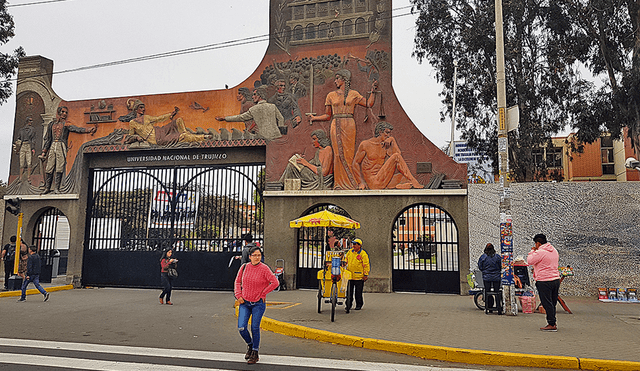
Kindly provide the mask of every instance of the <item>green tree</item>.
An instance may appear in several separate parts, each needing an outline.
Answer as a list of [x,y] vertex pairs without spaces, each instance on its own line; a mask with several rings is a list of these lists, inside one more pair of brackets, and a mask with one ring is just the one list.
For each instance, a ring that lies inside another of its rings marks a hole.
[[[557,0],[551,1],[503,0],[507,106],[518,105],[520,110],[520,128],[509,135],[510,167],[516,181],[527,181],[546,174],[546,164],[533,162],[532,149],[551,145],[550,138],[568,125],[577,130],[578,140],[586,142],[595,141],[605,129],[618,138],[622,127],[630,127],[637,139],[640,132],[640,117],[637,103],[640,98],[638,73],[640,41],[638,26],[638,0]],[[420,61],[426,60],[435,68],[437,80],[445,85],[441,95],[445,106],[440,118],[451,117],[454,61],[458,61],[457,112],[456,126],[471,147],[492,158],[495,170],[497,166],[495,23],[494,1],[476,0],[412,0],[414,12],[419,14],[413,55]],[[605,74],[610,78],[600,88],[579,73],[585,66],[595,75]]]
[[[25,52],[21,46],[10,53],[6,53],[0,52],[0,80],[0,104],[5,103],[12,93],[12,89],[13,83],[10,81],[16,72],[17,70],[19,59],[25,56]],[[13,18],[7,11],[7,1],[0,1],[0,45],[6,44],[11,38],[15,36],[14,30],[15,26]]]

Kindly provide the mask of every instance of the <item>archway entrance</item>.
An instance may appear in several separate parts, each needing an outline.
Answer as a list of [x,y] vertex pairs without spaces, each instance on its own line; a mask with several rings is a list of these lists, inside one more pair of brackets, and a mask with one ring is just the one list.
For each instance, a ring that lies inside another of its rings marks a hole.
[[41,282],[51,282],[51,279],[61,275],[65,275],[67,270],[67,265],[69,246],[69,240],[70,226],[66,217],[58,208],[48,208],[37,220],[32,239],[32,243],[38,248],[38,252],[42,259],[43,268],[41,278]]
[[443,209],[431,204],[419,204],[408,207],[395,218],[393,229],[392,250],[393,269],[392,274],[393,291],[413,291],[433,293],[460,293],[459,272],[459,246],[458,229],[452,217]]
[[[296,288],[318,289],[317,271],[323,268],[324,256],[329,244],[333,244],[339,248],[348,249],[346,241],[355,237],[355,231],[340,228],[302,227],[297,231],[297,245],[298,247],[297,260]],[[324,210],[328,210],[336,214],[342,215],[351,218],[351,217],[344,209],[332,204],[317,205],[300,216],[300,217],[315,213]]]

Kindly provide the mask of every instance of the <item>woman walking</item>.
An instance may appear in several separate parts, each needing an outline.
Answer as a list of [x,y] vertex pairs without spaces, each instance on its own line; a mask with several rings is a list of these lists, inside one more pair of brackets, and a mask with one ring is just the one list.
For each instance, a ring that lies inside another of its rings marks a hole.
[[353,115],[357,105],[369,108],[375,104],[375,94],[377,90],[377,81],[373,80],[371,94],[367,100],[358,92],[350,89],[351,79],[351,74],[349,70],[344,69],[336,72],[334,81],[337,90],[328,93],[325,104],[325,114],[317,116],[309,116],[310,125],[315,121],[332,120],[330,130],[331,144],[334,155],[334,189],[356,189],[358,185],[352,169],[356,146],[356,125]]
[[[268,266],[261,262],[262,252],[259,247],[255,246],[249,250],[250,262],[243,265],[240,269],[235,280],[234,291],[234,295],[239,304],[238,323],[238,329],[241,336],[245,341],[247,345],[247,352],[245,356],[249,364],[254,364],[259,361],[258,353],[260,342],[260,326],[261,320],[266,308],[266,295],[278,287],[279,283],[277,278]],[[251,333],[247,330],[248,322],[251,316]]]
[[168,248],[163,254],[162,258],[160,262],[161,266],[161,279],[163,290],[159,297],[160,304],[164,304],[164,300],[166,297],[166,304],[172,305],[171,298],[171,294],[173,283],[173,277],[169,275],[169,269],[175,269],[178,260],[172,258],[173,254],[173,250]]

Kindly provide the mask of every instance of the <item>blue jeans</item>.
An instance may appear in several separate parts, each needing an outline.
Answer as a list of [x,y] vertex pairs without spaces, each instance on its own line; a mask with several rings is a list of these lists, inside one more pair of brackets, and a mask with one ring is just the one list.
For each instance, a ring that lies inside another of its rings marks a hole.
[[21,299],[26,299],[26,289],[29,283],[33,282],[35,286],[39,291],[41,293],[45,295],[47,294],[46,290],[40,285],[39,280],[39,275],[30,275],[28,279],[24,279],[22,283],[22,288]]
[[[266,309],[266,304],[262,299],[257,302],[252,303],[247,301],[239,305],[238,324],[238,329],[241,336],[249,346],[250,344],[253,350],[259,350],[260,336],[260,324],[264,313]],[[251,329],[251,335],[247,328],[250,316],[252,318]]]

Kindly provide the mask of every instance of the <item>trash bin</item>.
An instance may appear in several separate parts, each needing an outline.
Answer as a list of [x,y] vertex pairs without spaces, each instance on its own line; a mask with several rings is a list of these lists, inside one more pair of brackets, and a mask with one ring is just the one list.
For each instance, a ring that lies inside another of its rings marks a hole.
[[59,269],[59,265],[60,259],[61,254],[59,250],[56,249],[52,249],[50,253],[51,258],[52,262],[51,264],[52,266],[52,278],[57,277]]

